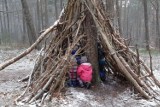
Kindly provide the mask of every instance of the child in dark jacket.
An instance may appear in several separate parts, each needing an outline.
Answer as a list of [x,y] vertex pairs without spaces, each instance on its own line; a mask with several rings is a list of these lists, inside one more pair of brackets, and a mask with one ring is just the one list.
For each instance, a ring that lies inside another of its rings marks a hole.
[[100,79],[104,82],[106,79],[106,72],[105,67],[106,65],[105,54],[100,45],[99,43],[98,46],[98,55],[99,67],[99,71]]

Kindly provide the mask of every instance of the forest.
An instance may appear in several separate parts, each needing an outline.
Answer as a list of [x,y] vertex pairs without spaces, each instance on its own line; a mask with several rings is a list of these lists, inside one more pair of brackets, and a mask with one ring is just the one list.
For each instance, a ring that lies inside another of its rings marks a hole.
[[[159,55],[160,45],[159,8],[160,0],[98,0],[100,1],[92,0],[1,0],[0,4],[0,74],[2,77],[0,80],[0,94],[1,96],[0,105],[11,106],[15,105],[20,106],[54,106],[58,107],[68,106],[68,107],[77,105],[86,107],[106,107],[107,105],[110,107],[120,107],[129,106],[134,107],[139,106],[141,107],[160,106],[160,75],[159,71],[160,53]],[[81,73],[88,72],[89,68],[91,73],[90,75],[91,79],[86,81],[81,78],[79,68],[84,67],[90,67],[86,70],[83,68]],[[76,81],[72,78],[74,69],[75,69]],[[78,86],[74,86],[77,81]]]
[[[135,46],[136,44],[141,47],[145,47],[148,42],[152,47],[157,49],[159,45],[158,45],[160,40],[158,35],[160,35],[159,24],[159,1],[157,0],[112,0],[114,1],[106,0],[102,0],[105,2],[106,10],[109,14],[108,14],[113,22],[113,25],[117,32],[118,32],[123,35],[123,36],[131,45]],[[34,40],[30,30],[28,30],[28,25],[26,25],[25,14],[24,16],[21,0],[1,0],[0,3],[0,45],[17,46],[30,45],[32,40],[29,40],[29,38]],[[66,4],[66,0],[27,0],[27,4],[29,9],[30,17],[31,15],[31,20],[35,34],[34,34],[36,39],[39,35],[41,31],[42,31],[54,23],[54,22],[58,17],[60,12],[65,5]]]

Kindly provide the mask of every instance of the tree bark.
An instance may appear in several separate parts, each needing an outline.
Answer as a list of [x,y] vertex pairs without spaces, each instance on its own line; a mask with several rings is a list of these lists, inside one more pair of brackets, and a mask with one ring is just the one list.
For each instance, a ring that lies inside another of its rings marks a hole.
[[85,12],[86,17],[87,16],[85,20],[85,24],[84,28],[85,26],[85,31],[87,35],[89,44],[90,49],[89,47],[88,51],[88,55],[87,55],[89,59],[89,62],[91,62],[93,69],[93,79],[92,79],[94,84],[98,84],[100,82],[99,73],[99,68],[98,64],[99,66],[98,60],[98,56],[97,41],[97,32],[95,28],[96,27],[89,11]]

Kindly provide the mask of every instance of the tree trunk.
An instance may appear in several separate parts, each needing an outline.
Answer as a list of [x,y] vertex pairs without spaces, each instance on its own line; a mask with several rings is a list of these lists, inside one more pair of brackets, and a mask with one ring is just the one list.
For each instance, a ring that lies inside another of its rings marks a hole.
[[8,6],[8,2],[9,1],[5,0],[5,5],[6,15],[7,23],[6,21],[7,26],[6,24],[7,27],[6,32],[7,30],[8,42],[10,42],[10,30],[9,21],[10,23],[9,19]]
[[146,50],[149,50],[149,31],[148,18],[148,13],[147,4],[147,0],[143,0],[144,14],[144,18],[145,32],[145,36],[146,46]]
[[48,4],[47,0],[43,1],[45,2],[45,28],[47,28],[49,22],[48,21]]
[[34,43],[36,40],[36,33],[32,18],[29,10],[28,5],[26,1],[27,0],[21,0],[22,7],[23,13],[27,27],[29,34],[28,36],[30,45]]
[[63,2],[64,1],[60,0],[60,10],[64,9],[63,8]]
[[114,17],[114,1],[112,0],[106,0],[106,10],[107,14],[110,18],[112,21]]
[[23,43],[27,43],[26,40],[29,40],[25,38],[29,37],[26,27],[26,22],[24,16],[22,17],[23,23],[23,36],[22,34],[23,38],[22,36]]
[[40,31],[41,29],[41,22],[40,9],[40,4],[39,0],[37,0],[36,4],[37,8],[37,31]]
[[85,15],[87,16],[85,20],[85,24],[84,27],[86,28],[84,28],[88,38],[89,45],[90,49],[89,47],[88,52],[87,54],[89,55],[87,55],[89,59],[89,62],[91,62],[93,69],[93,79],[92,79],[94,84],[98,84],[100,82],[99,73],[99,68],[98,64],[99,66],[98,60],[98,56],[97,41],[97,31],[96,31],[94,22],[92,17],[91,16],[91,15],[88,10],[86,13],[85,11]]
[[[3,15],[3,25],[4,31],[2,35],[2,38],[5,45],[7,43],[6,39],[7,41],[7,23],[5,15],[5,6],[6,5],[2,4],[3,12],[4,10],[2,17]],[[5,0],[4,1],[5,3]]]
[[[3,31],[4,28],[3,27],[2,16],[0,11],[0,22],[1,30],[0,28],[1,33],[2,35],[3,34],[4,30]],[[1,34],[0,36],[0,44],[2,44],[2,36]]]
[[44,19],[43,21],[44,17],[44,15],[43,12],[44,14],[43,9],[43,2],[45,1],[41,0],[39,2],[39,8],[41,21],[41,29],[44,29]]
[[58,17],[58,9],[57,4],[57,0],[55,0],[54,6],[55,8],[55,14],[56,18],[55,16],[56,20]]
[[159,2],[160,1],[156,0],[157,7],[156,10],[156,30],[157,34],[158,44],[157,42],[159,50],[160,50],[160,32],[159,19]]
[[[122,5],[122,1],[120,0],[120,3],[119,3],[119,0],[116,0],[116,12],[117,12],[117,20],[118,20],[119,33],[120,33],[120,35],[122,35],[122,26],[121,26],[121,5]],[[120,4],[120,5],[119,5]]]

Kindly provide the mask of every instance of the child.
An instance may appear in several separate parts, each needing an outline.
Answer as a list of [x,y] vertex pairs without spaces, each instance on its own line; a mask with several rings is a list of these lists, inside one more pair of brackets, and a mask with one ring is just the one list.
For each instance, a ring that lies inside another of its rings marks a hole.
[[85,62],[85,64],[82,60],[82,62],[78,68],[77,73],[77,74],[79,78],[78,81],[79,79],[79,85],[80,83],[81,87],[84,87],[89,89],[91,85],[92,75],[92,71],[93,73],[92,68],[92,67],[90,63]]
[[106,79],[106,74],[105,65],[106,67],[105,53],[102,49],[101,45],[99,43],[98,46],[98,53],[99,67],[99,72],[100,78],[104,83]]
[[71,60],[73,61],[71,62],[72,66],[69,73],[69,80],[70,78],[69,82],[69,86],[75,87],[78,86],[77,75],[77,64],[75,60]]

